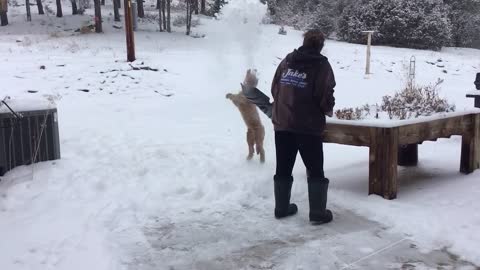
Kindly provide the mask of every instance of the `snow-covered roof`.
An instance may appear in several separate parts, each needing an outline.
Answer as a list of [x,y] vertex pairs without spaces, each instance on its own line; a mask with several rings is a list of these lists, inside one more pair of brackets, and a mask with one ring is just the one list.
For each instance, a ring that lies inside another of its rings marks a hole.
[[[52,102],[44,98],[35,98],[37,99],[30,98],[26,99],[25,97],[21,99],[9,99],[5,100],[9,107],[16,112],[34,111],[39,110],[53,109],[57,106]],[[9,113],[10,111],[4,103],[0,101],[0,113]]]

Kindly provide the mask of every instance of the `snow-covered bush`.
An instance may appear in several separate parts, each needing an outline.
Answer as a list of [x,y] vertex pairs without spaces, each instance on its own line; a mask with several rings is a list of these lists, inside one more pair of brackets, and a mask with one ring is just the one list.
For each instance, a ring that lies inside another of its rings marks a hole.
[[365,43],[365,36],[360,32],[366,30],[372,30],[377,31],[374,40],[375,44],[380,44],[404,47],[424,49],[440,49],[442,46],[449,45],[451,40],[451,23],[448,17],[448,13],[442,0],[420,0],[416,1],[406,0],[365,0],[350,3],[344,10],[338,24],[338,36],[345,41],[357,43]]
[[355,108],[346,108],[335,111],[335,115],[337,119],[348,120],[360,120],[368,118],[385,118],[401,120],[416,118],[423,116],[429,116],[436,113],[455,112],[455,105],[451,104],[445,99],[440,97],[438,90],[442,80],[438,80],[435,84],[424,86],[409,84],[401,91],[394,94],[393,96],[389,95],[384,96],[381,105],[371,105],[367,104],[363,106]]
[[443,83],[443,80],[438,80],[435,84],[424,86],[409,85],[400,92],[395,93],[394,96],[387,95],[383,97],[381,108],[381,110],[387,113],[390,119],[398,119],[402,120],[412,118],[416,118],[422,116],[429,116],[435,113],[447,112],[451,112],[455,111],[455,105],[451,104],[445,99],[441,98],[438,93],[438,88],[441,83]]
[[[172,22],[172,25],[176,27],[181,27],[186,26],[187,20],[187,19],[186,15],[179,15],[174,18]],[[198,18],[192,18],[191,26],[194,27],[198,26],[200,22]]]

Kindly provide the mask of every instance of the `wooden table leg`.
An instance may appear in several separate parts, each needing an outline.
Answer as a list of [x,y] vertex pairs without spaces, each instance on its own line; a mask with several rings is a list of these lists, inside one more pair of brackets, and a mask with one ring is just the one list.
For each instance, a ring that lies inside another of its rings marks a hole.
[[463,135],[462,137],[461,160],[460,171],[465,174],[469,174],[480,168],[480,115],[472,115],[473,119],[472,118],[473,123],[471,131]]
[[397,195],[397,174],[398,152],[398,128],[372,128],[370,138],[371,138],[369,164],[369,194],[375,194],[381,196],[386,199],[395,199]]

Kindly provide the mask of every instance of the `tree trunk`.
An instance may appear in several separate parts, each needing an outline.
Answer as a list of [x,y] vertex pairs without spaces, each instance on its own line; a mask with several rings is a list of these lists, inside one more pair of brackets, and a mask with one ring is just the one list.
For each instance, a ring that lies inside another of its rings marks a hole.
[[63,17],[62,7],[61,0],[56,0],[57,12],[56,16],[59,17]]
[[72,15],[76,15],[78,14],[78,10],[76,0],[71,0],[72,8]]
[[166,12],[166,0],[161,0],[161,7],[162,11],[163,29],[165,30],[167,29]]
[[8,22],[7,11],[2,11],[4,10],[0,11],[0,26],[4,26],[8,25]]
[[201,0],[201,8],[200,13],[205,15],[206,13],[206,0]]
[[[159,31],[162,32],[163,32],[163,28],[162,15],[161,3],[160,0],[157,0],[157,4],[159,12]],[[160,1],[160,5],[159,3]]]
[[167,32],[171,33],[171,0],[166,0],[167,10]]
[[99,0],[94,0],[95,12],[95,27],[96,33],[100,33],[104,30],[102,30],[102,25],[101,8],[101,1]]
[[194,0],[194,10],[196,15],[200,14],[199,13],[199,0]]
[[38,12],[40,15],[43,15],[44,13],[43,5],[41,1],[42,0],[36,0],[37,4]]
[[107,2],[105,0],[101,0],[101,5],[105,6],[105,2]]
[[191,31],[191,26],[192,16],[194,7],[194,3],[192,2],[196,0],[188,0],[186,2],[187,6],[186,26],[186,35],[190,35]]
[[120,18],[119,7],[120,9],[119,3],[120,5],[120,0],[113,0],[114,10],[114,21],[121,21]]
[[30,2],[31,1],[27,0],[24,2],[26,3],[26,7],[27,21],[31,21],[32,20],[31,17]]
[[144,10],[143,0],[137,0],[137,5],[138,13],[137,13],[139,18],[144,18],[145,15]]
[[156,3],[156,9],[161,9],[161,0],[157,0]]

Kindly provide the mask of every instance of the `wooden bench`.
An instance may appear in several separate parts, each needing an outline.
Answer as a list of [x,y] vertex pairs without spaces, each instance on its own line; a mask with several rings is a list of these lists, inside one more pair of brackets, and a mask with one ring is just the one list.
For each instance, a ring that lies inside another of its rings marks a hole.
[[426,117],[412,120],[392,121],[385,123],[376,122],[339,120],[328,119],[324,137],[324,142],[348,145],[369,147],[369,194],[375,194],[390,200],[396,198],[398,185],[397,176],[397,168],[399,156],[399,148],[403,146],[414,146],[413,151],[400,151],[401,155],[414,155],[409,157],[400,157],[404,160],[411,160],[415,163],[417,153],[415,147],[425,141],[435,141],[440,138],[449,138],[454,135],[462,136],[460,171],[465,174],[470,174],[480,167],[480,110],[467,112],[449,113],[442,117]]

